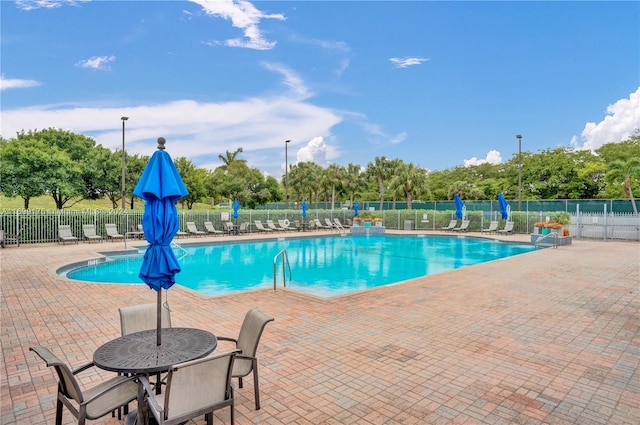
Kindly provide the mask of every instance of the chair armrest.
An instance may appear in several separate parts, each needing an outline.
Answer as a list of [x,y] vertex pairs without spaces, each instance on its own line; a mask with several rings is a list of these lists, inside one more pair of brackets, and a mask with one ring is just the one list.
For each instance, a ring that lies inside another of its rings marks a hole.
[[222,341],[230,341],[236,343],[237,343],[237,339],[229,337],[220,336],[216,336],[217,340]]
[[92,362],[90,362],[76,368],[72,370],[72,374],[75,375],[81,372],[91,368],[95,366],[96,365]]
[[91,397],[84,400],[83,403],[85,405],[93,401],[109,392],[122,385],[131,381],[135,381],[139,378],[136,376],[122,376],[121,378],[115,381],[110,385],[105,387],[99,392],[95,394]]
[[163,408],[159,404],[155,396],[155,393],[148,379],[144,376],[140,376],[139,379],[143,386],[146,393],[147,393],[147,397],[146,401],[152,411],[155,411],[160,413],[163,418],[164,414]]

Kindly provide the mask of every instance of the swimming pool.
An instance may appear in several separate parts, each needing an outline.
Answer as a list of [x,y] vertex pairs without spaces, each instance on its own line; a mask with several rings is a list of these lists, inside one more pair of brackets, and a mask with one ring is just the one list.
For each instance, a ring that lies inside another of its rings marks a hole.
[[[176,277],[176,283],[204,294],[214,296],[249,290],[273,287],[273,259],[282,249],[286,249],[291,271],[292,279],[286,283],[292,289],[322,297],[330,297],[390,284],[528,252],[536,249],[532,245],[508,243],[480,238],[451,236],[408,236],[383,235],[379,236],[333,236],[306,238],[284,238],[246,242],[184,246],[184,251],[176,250],[182,270]],[[70,279],[106,283],[143,283],[138,277],[143,255],[129,255],[107,256],[104,261],[97,261],[69,270],[63,270],[59,273]],[[279,261],[277,272],[279,285],[282,284],[282,267]]]

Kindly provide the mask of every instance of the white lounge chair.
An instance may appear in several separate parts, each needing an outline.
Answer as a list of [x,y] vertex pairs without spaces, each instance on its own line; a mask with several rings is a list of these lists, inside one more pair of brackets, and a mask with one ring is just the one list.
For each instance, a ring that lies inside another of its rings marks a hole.
[[336,218],[338,217],[334,218],[334,222],[338,227],[339,228],[343,230],[346,228],[352,227],[348,224],[342,224],[338,218]]
[[463,220],[460,226],[458,227],[453,228],[452,231],[461,232],[467,232],[470,224],[470,221],[468,220]]
[[491,221],[489,227],[485,229],[482,229],[481,232],[483,232],[492,233],[497,232],[499,223],[498,221]]
[[450,221],[449,225],[441,228],[442,231],[450,231],[454,229],[457,225],[457,219]]
[[204,224],[205,229],[208,233],[216,235],[222,235],[224,232],[220,230],[215,229],[214,225],[209,221],[205,221]]
[[266,223],[268,227],[269,228],[275,231],[284,231],[286,230],[280,227],[276,226],[275,225],[273,221],[274,220],[267,220]]
[[498,233],[503,234],[513,234],[514,222],[510,221],[508,221],[503,229],[498,230]]
[[323,225],[322,224],[319,219],[315,218],[317,219],[313,219],[314,224],[315,222],[315,227],[319,229],[329,229],[331,228]]
[[93,241],[91,240],[102,241],[103,237],[102,236],[97,234],[96,232],[96,228],[94,224],[84,224],[82,227],[84,236],[89,242]]
[[206,236],[206,232],[198,230],[195,224],[195,222],[186,222],[187,229],[189,234],[192,234],[198,236]]
[[118,231],[116,224],[112,223],[108,223],[106,224],[105,225],[105,229],[107,237],[112,240],[125,238],[124,237],[124,235],[120,234]]
[[296,231],[297,229],[293,227],[291,227],[289,222],[287,221],[289,220],[281,219],[283,220],[278,220],[278,223],[280,227],[284,230],[292,231]]
[[254,223],[257,229],[262,232],[272,232],[273,230],[274,229],[267,228],[266,229],[261,221],[262,220],[255,220]]
[[77,244],[78,240],[78,238],[73,235],[71,229],[70,225],[59,225],[58,227],[59,243],[60,241],[63,245],[67,242],[73,242]]

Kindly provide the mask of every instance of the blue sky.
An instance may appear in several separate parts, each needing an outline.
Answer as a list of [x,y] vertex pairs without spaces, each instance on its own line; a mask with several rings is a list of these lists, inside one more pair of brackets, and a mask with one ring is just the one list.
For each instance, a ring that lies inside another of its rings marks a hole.
[[278,178],[284,173],[285,143],[289,138],[288,162],[313,161],[320,165],[356,163],[365,166],[377,156],[400,159],[434,171],[486,161],[497,163],[509,160],[518,150],[517,134],[522,134],[522,150],[532,152],[562,146],[594,149],[608,142],[624,141],[640,127],[640,2],[580,2],[282,1],[119,1],[1,0],[1,135],[9,139],[22,129],[61,128],[88,135],[109,149],[122,147],[122,116],[126,116],[126,145],[128,153],[152,154],[159,136],[167,138],[167,150],[174,158],[182,156],[209,170],[221,165],[217,155],[242,147],[248,164]]

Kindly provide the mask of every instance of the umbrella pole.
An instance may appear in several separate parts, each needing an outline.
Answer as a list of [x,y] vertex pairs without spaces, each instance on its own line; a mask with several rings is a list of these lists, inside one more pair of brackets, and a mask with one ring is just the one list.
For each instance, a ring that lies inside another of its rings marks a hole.
[[161,328],[162,318],[162,302],[161,289],[163,288],[159,288],[157,292],[157,346],[161,346],[161,332],[162,326]]

